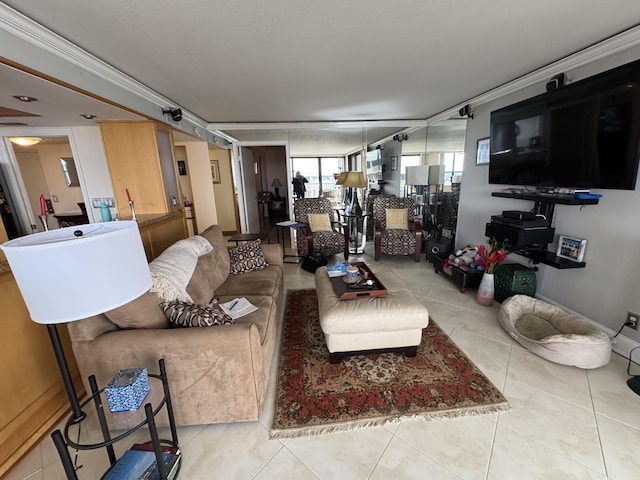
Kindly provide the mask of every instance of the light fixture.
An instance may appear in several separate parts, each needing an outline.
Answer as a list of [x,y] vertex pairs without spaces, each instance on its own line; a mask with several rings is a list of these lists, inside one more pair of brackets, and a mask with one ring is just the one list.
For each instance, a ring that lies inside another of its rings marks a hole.
[[409,138],[407,134],[396,134],[395,136],[394,134],[393,140],[396,141],[400,142],[408,140],[408,138]]
[[362,210],[360,206],[358,201],[357,190],[359,188],[367,188],[367,182],[363,172],[361,171],[350,171],[346,172],[346,176],[342,187],[351,188],[353,193],[351,198],[350,213],[358,215],[362,215]]
[[1,246],[32,319],[36,323],[46,324],[71,407],[73,421],[80,421],[85,415],[80,406],[55,324],[75,321],[105,312],[121,306],[145,293],[152,285],[149,269],[137,223],[132,221],[121,221],[81,225],[28,235],[9,241]]
[[97,116],[97,115],[85,113],[80,115],[86,119],[91,120],[98,117]]
[[22,102],[28,103],[38,101],[38,99],[34,97],[23,95],[15,95],[12,97]]
[[458,112],[461,117],[465,117],[472,119],[474,118],[474,112],[471,108],[469,104],[466,105],[459,109],[459,112]]
[[39,143],[43,140],[42,139],[38,137],[10,137],[10,141],[15,144],[22,146],[31,146]]
[[274,188],[275,192],[275,198],[279,199],[280,198],[279,193],[279,187],[283,186],[279,178],[277,177],[275,177],[272,182],[271,186]]

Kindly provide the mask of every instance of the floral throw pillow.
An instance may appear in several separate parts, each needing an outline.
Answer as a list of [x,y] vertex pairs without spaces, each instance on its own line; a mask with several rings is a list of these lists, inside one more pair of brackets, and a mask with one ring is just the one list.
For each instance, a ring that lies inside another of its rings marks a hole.
[[180,301],[164,302],[160,305],[164,312],[167,318],[173,326],[182,328],[193,327],[205,327],[219,325],[227,325],[236,323],[231,317],[214,307],[207,305],[201,305]]
[[249,272],[265,268],[269,265],[263,253],[260,240],[254,240],[230,249],[229,252],[231,264],[230,267],[230,275],[235,275]]

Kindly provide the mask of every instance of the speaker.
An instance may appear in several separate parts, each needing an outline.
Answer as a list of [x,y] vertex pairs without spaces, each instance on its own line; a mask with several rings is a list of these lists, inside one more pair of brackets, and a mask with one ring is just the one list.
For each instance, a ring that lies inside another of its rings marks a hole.
[[444,185],[444,177],[445,165],[429,165],[428,184],[431,185]]
[[561,74],[556,75],[550,80],[546,83],[546,90],[549,91],[557,90],[565,85],[566,77],[564,73],[559,73]]
[[442,239],[441,241],[431,240],[427,240],[426,255],[426,261],[434,263],[434,259],[439,256],[442,257],[448,256],[451,252],[451,248],[452,244],[450,239]]
[[179,108],[166,108],[162,110],[164,114],[169,114],[171,117],[173,121],[177,122],[181,121],[183,117],[182,114],[182,110]]

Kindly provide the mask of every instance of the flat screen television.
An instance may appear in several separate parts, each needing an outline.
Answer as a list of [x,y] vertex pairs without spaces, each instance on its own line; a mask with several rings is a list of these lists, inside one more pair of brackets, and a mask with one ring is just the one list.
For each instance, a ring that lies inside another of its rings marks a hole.
[[635,189],[640,153],[640,60],[498,110],[491,112],[489,184],[551,187],[618,189]]

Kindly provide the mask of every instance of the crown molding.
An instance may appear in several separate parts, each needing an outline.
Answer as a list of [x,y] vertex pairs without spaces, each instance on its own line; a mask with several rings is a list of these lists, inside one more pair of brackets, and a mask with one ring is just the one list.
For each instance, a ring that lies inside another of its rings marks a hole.
[[[0,29],[50,54],[59,59],[69,63],[100,78],[109,84],[150,103],[159,108],[158,119],[162,119],[162,108],[176,103],[122,72],[106,62],[98,58],[19,12],[4,4],[0,3]],[[183,108],[183,119],[202,128],[206,127],[206,122],[192,113],[187,111]],[[41,70],[38,65],[24,65],[35,70]]]

